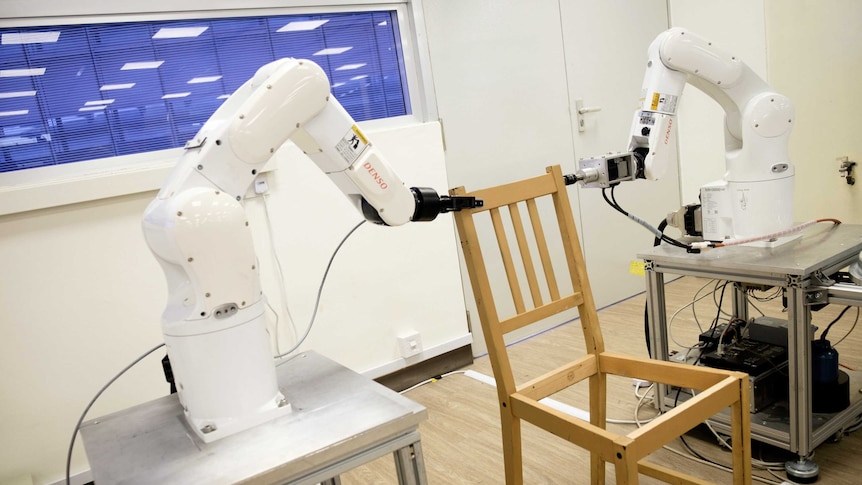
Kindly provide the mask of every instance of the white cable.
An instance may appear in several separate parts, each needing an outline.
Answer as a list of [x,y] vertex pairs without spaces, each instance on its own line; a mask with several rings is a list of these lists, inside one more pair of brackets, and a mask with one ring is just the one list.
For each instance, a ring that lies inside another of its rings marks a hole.
[[817,223],[817,220],[813,220],[779,231],[773,233],[757,236],[734,239],[720,242],[722,247],[745,244],[748,243],[771,239],[776,239],[780,237],[790,235],[803,230]]
[[[320,283],[315,301],[312,315],[309,323],[302,337],[287,351],[274,357],[277,360],[287,356],[299,348],[308,336],[315,322],[316,316],[318,311],[322,293],[327,277],[333,262],[340,249],[352,234],[367,221],[363,219],[350,230],[339,243],[333,252],[329,260]],[[290,359],[278,363],[277,365],[281,365]]]
[[789,482],[783,477],[782,477],[776,473],[772,470],[771,469],[767,469],[767,473],[768,472],[776,478],[783,481],[779,484],[782,485]]
[[[539,400],[539,402],[559,411],[582,420],[589,422],[589,412],[547,397]],[[469,377],[496,388],[496,382],[493,377],[488,376],[472,370],[464,371],[465,377]],[[617,424],[637,424],[637,421],[633,420],[605,419],[606,423]],[[652,421],[655,417],[640,422],[644,423]]]
[[639,414],[639,410],[644,404],[647,396],[650,390],[653,390],[655,393],[655,384],[651,384],[640,398],[635,408],[634,415],[634,422],[639,429],[643,425],[641,424],[651,421],[661,415],[660,411],[653,417],[646,421],[640,421]]
[[75,427],[70,443],[67,456],[66,467],[66,478],[65,476],[66,485],[70,485],[70,476],[71,460],[75,441],[77,435],[80,430],[81,425],[87,414],[96,401],[107,389],[111,385],[120,377],[132,367],[155,351],[164,346],[166,344],[162,343],[157,345],[138,357],[119,372],[102,387],[91,400],[81,415]]
[[689,349],[695,347],[683,345],[676,341],[672,331],[673,327],[673,323],[678,314],[688,307],[692,307],[694,318],[700,332],[703,333],[703,329],[700,323],[697,319],[696,314],[694,311],[694,305],[701,300],[711,295],[708,293],[698,298],[700,292],[716,280],[710,280],[697,291],[690,302],[680,308],[671,315],[668,324],[668,332],[671,339],[678,347]]
[[[680,456],[712,467],[721,470],[728,472],[733,472],[732,468],[703,460],[692,455],[670,447],[666,445],[663,448]],[[772,481],[772,480],[752,474],[752,479],[764,483],[772,485],[781,485],[781,482]]]
[[430,378],[423,381],[414,385],[399,392],[399,394],[403,394],[410,391],[422,386],[442,379],[442,378],[450,376],[454,374],[464,374],[471,371],[453,371],[441,375],[437,377]]
[[[297,338],[297,331],[295,321],[290,313],[285,280],[283,273],[282,266],[278,257],[273,231],[273,226],[270,215],[267,200],[269,194],[262,194],[262,199],[267,225],[267,231],[270,243],[270,250],[277,269],[281,303],[287,319],[294,343]],[[279,322],[278,313],[273,310],[276,316],[275,335],[276,352],[280,354]]]
[[[708,420],[703,422],[723,447],[725,447],[728,451],[732,451],[732,447],[714,428]],[[752,464],[757,466],[762,469],[778,468],[783,469],[783,463],[772,462],[772,463],[752,458],[751,460]],[[696,395],[696,389],[690,389],[692,396]]]

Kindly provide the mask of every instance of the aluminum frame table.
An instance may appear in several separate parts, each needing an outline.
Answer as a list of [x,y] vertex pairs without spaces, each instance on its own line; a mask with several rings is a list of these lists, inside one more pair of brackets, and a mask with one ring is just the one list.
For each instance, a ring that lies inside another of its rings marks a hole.
[[399,483],[405,485],[426,485],[427,481],[418,427],[427,417],[427,410],[419,404],[314,352],[306,352],[295,357],[277,368],[280,389],[291,402],[292,412],[269,422],[208,444],[203,442],[187,427],[178,398],[172,395],[83,423],[81,433],[95,483],[220,484],[225,483],[272,484],[339,484],[339,474],[390,453],[394,455]]
[[[787,296],[789,412],[785,420],[765,412],[752,415],[751,438],[787,449],[802,458],[808,457],[813,449],[831,437],[862,413],[862,400],[859,396],[860,376],[851,374],[851,405],[842,412],[831,414],[813,414],[812,408],[811,348],[810,344],[811,320],[809,305],[828,301],[828,291],[824,290],[826,276],[844,268],[857,259],[862,246],[862,226],[845,224],[835,226],[820,224],[807,229],[800,238],[775,248],[735,246],[705,251],[699,254],[691,254],[664,244],[638,254],[646,263],[646,286],[648,325],[653,358],[669,360],[664,274],[686,275],[756,285],[783,287]],[[736,317],[748,319],[748,307],[745,292],[734,284],[733,310]],[[659,386],[656,404],[660,410],[674,406],[666,386]],[[719,414],[714,421],[726,428],[729,421]]]

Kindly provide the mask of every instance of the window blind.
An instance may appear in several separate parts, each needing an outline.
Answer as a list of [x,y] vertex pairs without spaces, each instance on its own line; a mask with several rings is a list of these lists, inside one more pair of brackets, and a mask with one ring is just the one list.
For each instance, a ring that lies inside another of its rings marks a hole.
[[293,15],[0,29],[0,172],[12,171],[180,147],[195,134],[214,111],[262,65],[283,57],[305,58],[318,62],[330,78],[332,92],[357,121],[411,114],[397,19],[392,11],[306,15]]

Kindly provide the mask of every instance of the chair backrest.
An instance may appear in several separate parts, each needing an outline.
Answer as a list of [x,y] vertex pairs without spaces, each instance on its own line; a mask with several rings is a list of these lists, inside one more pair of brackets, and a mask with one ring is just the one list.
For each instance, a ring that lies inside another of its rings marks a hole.
[[[508,333],[577,306],[588,353],[603,353],[604,345],[570,203],[560,165],[547,167],[545,175],[490,188],[468,192],[462,186],[449,191],[451,195],[473,196],[484,201],[483,207],[454,212],[455,219],[489,354],[498,383],[504,387],[506,395],[514,392],[516,387],[503,336]],[[504,303],[514,305],[514,315],[500,319],[498,311],[502,305],[496,303],[486,264],[490,254],[484,257],[477,228],[477,216],[485,212],[490,216],[506,276],[511,302]],[[561,294],[546,235],[558,231],[545,231],[551,224],[558,226],[572,290],[571,294]],[[552,198],[555,216],[542,220],[538,202],[543,198]],[[519,274],[525,275],[531,299],[525,301]],[[522,215],[525,206],[530,230],[526,230]],[[537,253],[542,271],[537,272],[533,253]],[[514,233],[515,246],[513,250],[506,232]],[[505,223],[502,212],[509,212],[511,225]],[[544,282],[544,289],[549,299],[545,301],[540,281]],[[528,241],[532,233],[533,245]]]

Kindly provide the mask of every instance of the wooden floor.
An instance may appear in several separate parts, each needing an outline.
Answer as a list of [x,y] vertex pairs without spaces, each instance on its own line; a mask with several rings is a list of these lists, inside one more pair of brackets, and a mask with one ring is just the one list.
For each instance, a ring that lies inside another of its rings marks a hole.
[[[429,419],[419,427],[429,484],[503,484],[504,479],[499,418],[495,388],[463,374],[454,374],[404,393],[428,408]],[[525,484],[589,484],[589,457],[581,450],[526,423],[523,427]],[[574,321],[512,345],[510,352],[520,382],[585,353],[578,323]],[[646,357],[643,326],[645,295],[640,295],[599,311],[607,350]],[[862,435],[861,431],[844,436],[838,443],[827,442],[816,449],[813,459],[820,467],[820,484],[862,484]],[[698,295],[709,295],[695,305],[698,320],[706,329],[716,314],[718,292],[712,297],[715,284],[706,280],[686,277],[666,284],[668,317],[693,299],[699,288],[706,286]],[[609,419],[632,420],[638,402],[631,379],[609,379],[608,414]],[[662,449],[650,456],[651,461],[676,469],[684,469],[697,476],[718,483],[731,483],[731,474]],[[342,476],[343,484],[397,484],[392,458],[378,460]],[[704,457],[722,464],[730,464],[730,453],[721,449],[706,428],[702,426],[687,435],[687,443]],[[862,329],[862,325],[837,347],[842,365],[862,371]],[[678,343],[685,345],[696,343],[699,332],[690,308],[685,308],[673,322],[671,332]],[[781,463],[796,457],[783,450],[753,442],[753,460]],[[553,399],[583,409],[587,408],[585,385],[556,395]],[[854,307],[829,331],[829,340],[835,343],[850,330],[857,314]],[[822,330],[842,309],[833,305],[814,314],[811,321]],[[766,315],[782,318],[780,302],[778,298],[768,302],[753,302]],[[490,376],[492,372],[487,357],[479,357],[468,369]],[[754,474],[768,481],[755,483],[779,483],[786,478],[782,470],[776,476],[755,467]],[[635,429],[636,424],[609,424],[611,430],[627,432]],[[656,413],[651,406],[643,406],[638,419],[647,419]],[[687,455],[679,439],[669,446]],[[730,291],[725,296],[723,308],[730,309]],[[608,483],[613,483],[613,468],[608,465]],[[660,483],[642,476],[641,484]],[[758,316],[757,310],[751,310],[751,316]],[[671,349],[679,348],[671,342]]]

